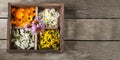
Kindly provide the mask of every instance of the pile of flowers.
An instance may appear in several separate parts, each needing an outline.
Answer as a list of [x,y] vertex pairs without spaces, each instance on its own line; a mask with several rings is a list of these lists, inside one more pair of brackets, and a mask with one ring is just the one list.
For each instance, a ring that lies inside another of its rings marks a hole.
[[12,29],[12,41],[16,42],[15,43],[15,47],[17,47],[19,49],[30,49],[34,47],[34,35],[30,32],[27,31],[23,29]]
[[51,29],[48,29],[44,31],[43,34],[40,35],[40,40],[38,42],[38,48],[41,49],[46,49],[53,48],[54,50],[58,50],[59,48],[60,39],[59,41],[60,37],[60,33],[58,29],[52,30],[54,29],[49,30]]
[[58,21],[58,19],[60,15],[58,11],[54,11],[56,10],[53,8],[51,9],[46,9],[40,12],[39,13],[39,17],[44,23],[47,27],[57,27]]
[[32,21],[34,16],[35,16],[35,7],[31,7],[29,8],[12,8],[11,10],[12,18],[11,23],[19,27],[24,27],[26,23],[31,22]]

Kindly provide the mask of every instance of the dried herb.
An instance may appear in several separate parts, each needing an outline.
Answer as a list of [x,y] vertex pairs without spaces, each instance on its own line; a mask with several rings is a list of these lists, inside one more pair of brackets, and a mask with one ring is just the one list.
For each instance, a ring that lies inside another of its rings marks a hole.
[[31,22],[33,19],[35,15],[35,7],[25,8],[20,8],[22,7],[18,8],[11,8],[11,10],[12,18],[11,23],[19,27],[24,27],[26,23]]
[[39,18],[44,22],[45,26],[50,27],[57,27],[58,21],[58,19],[60,15],[58,11],[57,11],[53,8],[51,9],[46,9],[40,12],[39,13]]
[[34,35],[32,35],[32,33],[28,31],[26,31],[23,29],[12,29],[12,42],[14,42],[16,48],[21,49],[29,49],[34,47]]
[[41,49],[49,49],[53,48],[54,50],[58,50],[59,49],[60,41],[60,33],[58,29],[55,30],[51,29],[47,29],[49,30],[45,30],[40,36],[40,40],[38,42],[38,48]]

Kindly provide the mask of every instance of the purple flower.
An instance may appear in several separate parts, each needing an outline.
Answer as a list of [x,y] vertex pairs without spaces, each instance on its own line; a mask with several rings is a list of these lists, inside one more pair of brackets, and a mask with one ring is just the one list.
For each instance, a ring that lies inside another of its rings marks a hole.
[[35,34],[38,34],[43,32],[45,27],[42,21],[37,18],[35,18],[32,22],[31,24],[26,24],[25,26],[25,30],[30,31]]

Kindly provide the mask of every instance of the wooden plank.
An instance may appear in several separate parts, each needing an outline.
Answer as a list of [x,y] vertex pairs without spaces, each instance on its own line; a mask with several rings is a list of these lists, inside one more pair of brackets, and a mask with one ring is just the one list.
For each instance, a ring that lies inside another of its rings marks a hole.
[[120,47],[119,49],[120,41],[68,41],[66,42],[65,43],[65,51],[69,52],[70,53],[74,53],[72,54],[76,53],[77,54],[72,56],[74,56],[74,60],[118,60],[120,57],[119,58],[120,52],[119,54]]
[[7,49],[7,40],[0,40],[0,49]]
[[[119,5],[120,1],[116,0],[106,0],[108,1],[104,0],[68,0],[70,1],[64,0],[53,0],[51,1],[44,1],[47,2],[63,2],[65,5],[65,18],[69,18],[67,19],[74,18],[119,18],[120,14],[119,15],[120,11],[120,6],[119,8],[120,4]],[[40,0],[33,0],[36,2],[42,1]]]
[[8,14],[7,9],[8,9],[7,4],[9,2],[49,2],[64,3],[65,5],[65,18],[70,18],[68,19],[73,18],[120,18],[119,15],[120,17],[120,3],[119,5],[120,1],[118,0],[68,0],[70,1],[64,0],[8,0],[10,1],[4,0],[0,0],[0,17],[7,17],[7,12]]
[[7,19],[0,19],[0,39],[7,39]]
[[[12,60],[29,60],[27,59],[32,60],[116,60],[120,59],[119,55],[120,56],[119,50],[120,52],[120,48],[117,48],[120,46],[120,42],[118,41],[111,41],[113,42],[109,41],[103,41],[105,42],[101,41],[65,41],[65,49],[64,53],[59,54],[51,53],[44,53],[46,54],[38,53],[8,53],[5,51],[7,50],[0,47],[0,60],[9,60],[7,59]],[[3,44],[2,46],[5,44],[1,43]],[[4,41],[6,41],[5,39]]]
[[120,40],[120,36],[119,38],[120,34],[120,19],[66,19],[64,25],[65,26],[64,31],[64,39],[67,40]]
[[8,2],[20,2],[22,0],[7,0],[9,1],[4,0],[0,0],[0,17],[7,17],[8,13]]
[[[120,19],[65,19],[64,24],[64,32],[63,36],[64,34],[64,39],[67,40],[120,40]],[[7,39],[6,35],[7,31],[6,33],[7,26],[6,28],[7,23],[7,19],[0,19],[0,39]]]

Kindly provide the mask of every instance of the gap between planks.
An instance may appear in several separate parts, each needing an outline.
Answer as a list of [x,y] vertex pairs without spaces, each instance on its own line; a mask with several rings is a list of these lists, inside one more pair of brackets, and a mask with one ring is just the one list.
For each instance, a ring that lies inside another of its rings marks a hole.
[[[105,42],[112,42],[116,41],[120,42],[120,40],[63,40],[66,41],[83,41],[94,42],[92,41],[96,42],[94,41]],[[6,40],[8,39],[0,39],[1,40],[7,41]]]
[[[63,18],[66,19],[120,19],[120,18]],[[0,17],[0,19],[8,19],[8,17]]]

